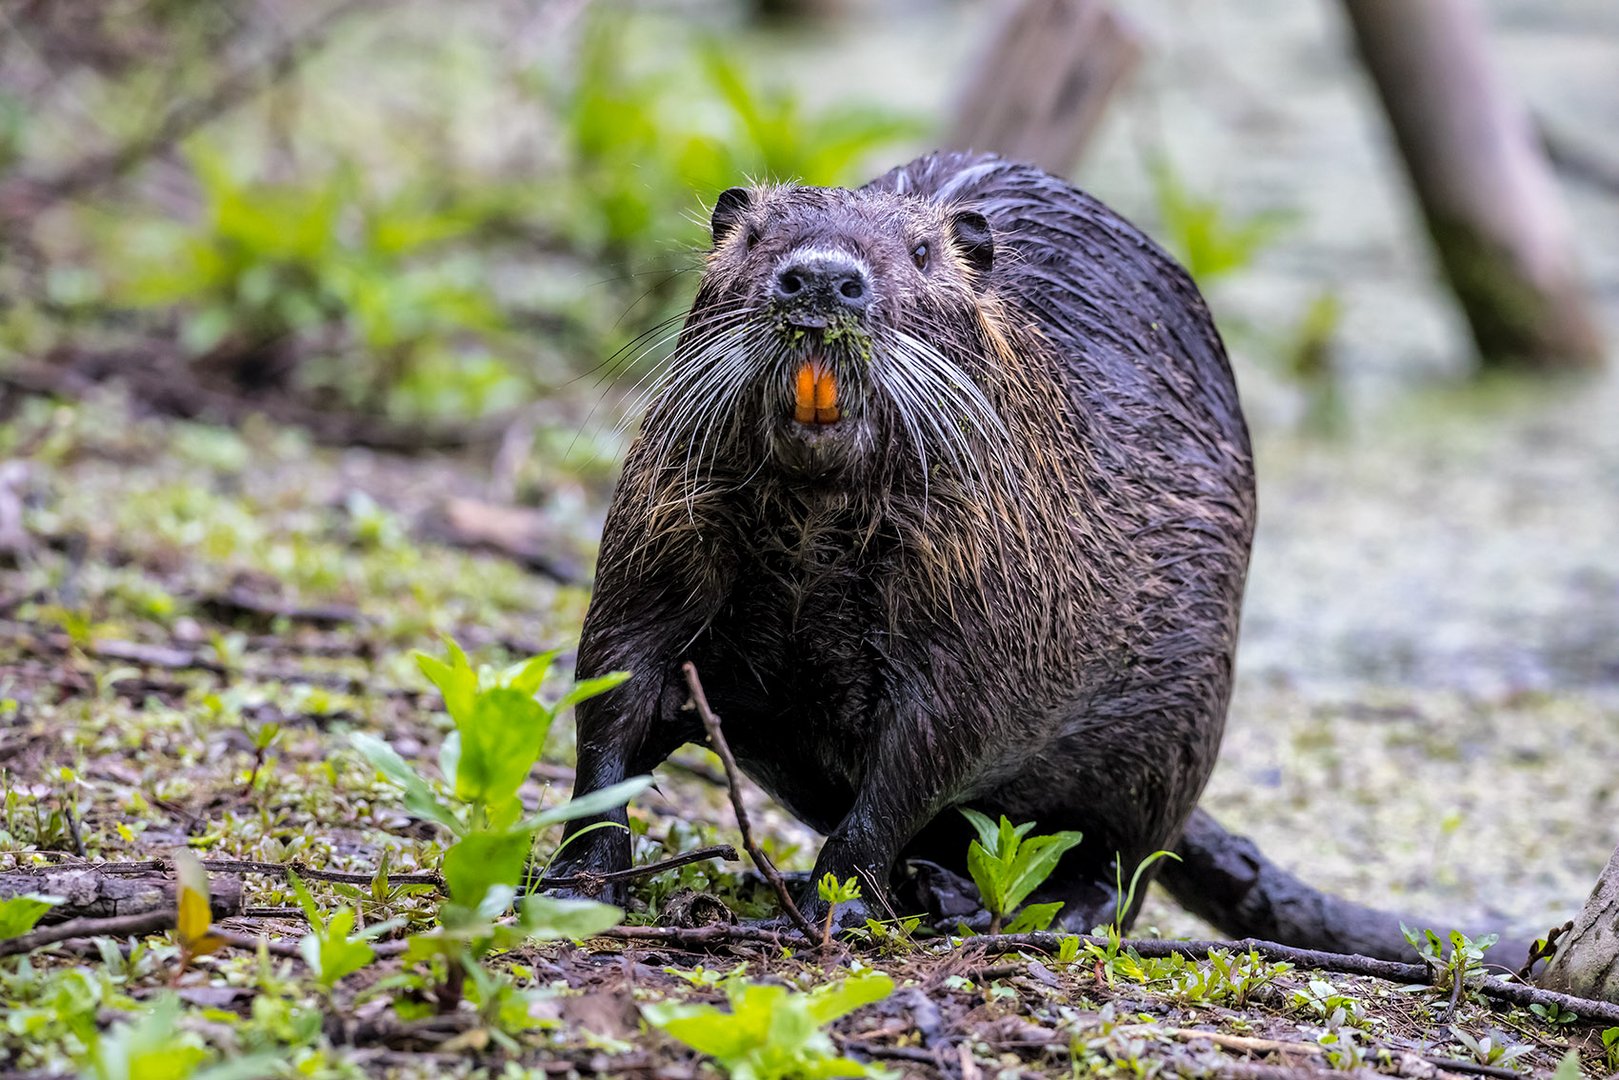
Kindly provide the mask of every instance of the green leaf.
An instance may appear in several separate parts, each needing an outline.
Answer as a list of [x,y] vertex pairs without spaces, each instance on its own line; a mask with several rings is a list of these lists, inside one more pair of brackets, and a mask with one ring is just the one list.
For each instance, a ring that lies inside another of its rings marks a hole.
[[1006,933],[1013,934],[1046,931],[1056,916],[1064,905],[1061,901],[1027,905],[1020,909],[1016,917],[1005,928]]
[[65,902],[64,898],[34,893],[28,893],[12,897],[0,903],[0,940],[18,937],[32,930],[50,908]]
[[295,897],[307,920],[311,926],[319,926],[323,919],[323,913],[314,899],[307,887],[296,872],[289,870],[287,874],[287,880],[294,893]]
[[470,717],[478,689],[478,674],[471,666],[465,654],[454,641],[446,638],[446,645],[450,655],[450,663],[445,662],[420,651],[412,653],[421,671],[437,688],[444,699],[446,710],[459,728]]
[[1026,897],[1051,874],[1063,854],[1081,842],[1082,836],[1078,831],[1063,831],[1051,835],[1034,837],[1023,840],[1014,860],[1006,883],[1005,910],[1009,912],[1021,904]]
[[653,777],[646,775],[629,779],[558,805],[531,816],[523,821],[520,828],[530,830],[598,814],[620,807],[652,785]]
[[981,900],[987,910],[996,915],[1005,915],[1008,910],[1005,885],[1008,869],[998,860],[980,842],[974,841],[969,846],[967,865],[971,876],[979,891]]
[[444,854],[442,871],[449,894],[454,901],[469,908],[477,908],[492,887],[503,886],[515,890],[521,879],[524,864],[531,850],[533,834],[530,830],[519,829],[501,832],[473,832],[465,836]]
[[1550,1080],[1583,1080],[1584,1075],[1580,1066],[1580,1058],[1577,1051],[1571,1049],[1564,1055],[1552,1076]]
[[550,727],[551,714],[529,695],[508,687],[478,693],[465,720],[457,722],[460,734],[460,754],[455,779],[456,797],[471,803],[499,807],[511,801],[537,760]]
[[817,1026],[823,1026],[863,1006],[885,998],[892,992],[895,983],[889,976],[878,973],[867,973],[849,978],[838,984],[817,987],[809,993],[809,1015]]
[[351,743],[379,773],[404,790],[406,808],[419,817],[439,824],[458,834],[464,828],[448,807],[439,800],[425,780],[420,777],[389,744],[372,734],[361,732],[353,732],[350,737]]
[[998,827],[989,817],[977,811],[964,807],[959,807],[960,812],[968,819],[978,833],[980,842],[987,852],[997,849]]
[[502,674],[501,683],[532,697],[538,692],[555,659],[562,652],[560,648],[540,654],[509,668]]
[[521,906],[521,927],[526,937],[533,940],[554,940],[587,938],[618,924],[624,919],[624,911],[614,906],[586,900],[562,899],[533,894],[523,900]]
[[631,672],[620,671],[576,682],[558,701],[553,708],[553,712],[560,713],[563,709],[604,693],[622,684],[631,678]]

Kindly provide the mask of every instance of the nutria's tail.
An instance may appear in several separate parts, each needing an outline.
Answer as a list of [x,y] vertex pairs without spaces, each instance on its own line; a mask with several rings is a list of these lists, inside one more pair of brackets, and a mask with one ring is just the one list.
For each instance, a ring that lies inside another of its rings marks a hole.
[[1201,808],[1195,810],[1175,850],[1181,861],[1161,860],[1159,879],[1183,907],[1235,938],[1250,937],[1298,947],[1415,962],[1417,955],[1401,934],[1400,917],[1319,892],[1266,858],[1249,839],[1231,834]]

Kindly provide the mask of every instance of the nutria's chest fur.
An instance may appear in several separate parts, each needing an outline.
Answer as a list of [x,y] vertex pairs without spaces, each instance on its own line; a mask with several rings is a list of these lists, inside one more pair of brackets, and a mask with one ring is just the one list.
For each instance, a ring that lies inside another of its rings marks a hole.
[[[816,873],[859,874],[875,892],[910,857],[962,868],[968,835],[958,805],[1086,834],[1046,887],[1082,931],[1109,905],[1116,863],[1129,870],[1180,832],[1212,768],[1224,724],[1254,509],[1252,463],[1229,366],[1208,313],[1186,273],[1117,215],[1053,177],[991,158],[935,154],[858,189],[727,191],[714,209],[715,244],[664,389],[653,401],[614,498],[579,656],[580,675],[632,670],[630,683],[579,708],[581,793],[650,768],[701,731],[687,703],[679,666],[694,661],[745,771],[827,837]],[[613,829],[584,837],[577,861],[603,870],[625,864],[629,848]]]

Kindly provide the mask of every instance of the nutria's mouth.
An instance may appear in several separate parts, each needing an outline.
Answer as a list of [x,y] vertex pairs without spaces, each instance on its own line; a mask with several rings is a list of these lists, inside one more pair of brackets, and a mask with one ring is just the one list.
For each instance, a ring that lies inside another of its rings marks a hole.
[[795,375],[794,386],[794,421],[803,426],[820,426],[836,424],[842,415],[838,402],[838,386],[837,377],[831,366],[819,357],[811,357],[800,364]]

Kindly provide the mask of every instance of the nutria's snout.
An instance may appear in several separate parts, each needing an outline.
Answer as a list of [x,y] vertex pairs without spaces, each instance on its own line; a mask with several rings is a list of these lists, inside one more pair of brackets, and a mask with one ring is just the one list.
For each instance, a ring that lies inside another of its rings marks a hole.
[[836,319],[862,315],[871,302],[873,291],[870,271],[861,261],[842,251],[810,249],[796,251],[784,258],[778,266],[771,284],[771,297],[786,324],[800,328],[825,328]]

